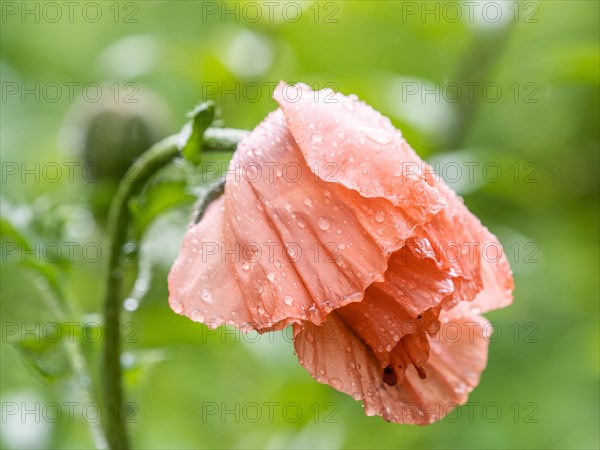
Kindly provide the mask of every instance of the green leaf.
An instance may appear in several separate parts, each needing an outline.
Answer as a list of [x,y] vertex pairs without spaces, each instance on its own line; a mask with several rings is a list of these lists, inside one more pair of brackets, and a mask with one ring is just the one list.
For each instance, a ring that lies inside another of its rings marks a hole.
[[70,374],[72,370],[62,337],[64,334],[62,327],[58,327],[55,334],[50,335],[41,331],[46,329],[41,326],[39,332],[33,333],[27,333],[9,341],[9,343],[16,350],[25,366],[31,371],[33,375],[47,382],[54,382],[60,378]]
[[130,209],[134,222],[134,231],[136,239],[140,239],[143,234],[152,221],[162,213],[172,207],[193,202],[196,198],[186,190],[186,182],[183,180],[171,181],[165,181],[147,186],[141,194],[130,201]]
[[201,162],[202,149],[204,138],[204,133],[208,127],[212,124],[215,118],[215,107],[213,101],[208,101],[197,106],[187,115],[191,120],[186,123],[180,134],[182,140],[180,144],[180,149],[185,159],[191,162],[192,164],[197,165]]
[[4,244],[3,250],[7,253],[4,257],[8,257],[14,251],[16,256],[21,256],[14,259],[15,261],[23,266],[35,271],[42,276],[49,282],[51,286],[57,286],[58,280],[57,265],[40,262],[36,262],[34,258],[23,257],[23,255],[35,251],[30,240],[26,235],[24,231],[20,229],[5,218],[0,218],[0,240],[9,242],[13,245]]

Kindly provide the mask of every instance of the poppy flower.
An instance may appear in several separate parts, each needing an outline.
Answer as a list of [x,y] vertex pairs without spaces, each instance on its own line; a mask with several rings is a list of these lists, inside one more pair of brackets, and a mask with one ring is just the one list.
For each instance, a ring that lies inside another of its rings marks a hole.
[[271,113],[240,143],[230,163],[223,195],[210,204],[201,220],[187,229],[180,253],[169,275],[170,306],[175,312],[213,327],[229,324],[245,331],[255,330],[261,333],[293,326],[294,345],[300,363],[319,381],[362,401],[367,415],[379,415],[392,422],[426,424],[439,420],[455,406],[464,403],[485,369],[490,325],[480,314],[512,303],[512,273],[498,241],[411,148],[387,118],[353,96],[345,96],[330,90],[314,91],[302,83],[291,87],[281,82],[273,94],[280,107]]

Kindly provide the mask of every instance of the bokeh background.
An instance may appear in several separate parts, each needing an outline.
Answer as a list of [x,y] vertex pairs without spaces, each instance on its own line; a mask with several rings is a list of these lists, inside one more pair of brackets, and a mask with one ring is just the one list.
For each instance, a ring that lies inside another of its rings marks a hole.
[[[470,207],[503,242],[516,277],[515,303],[510,308],[487,314],[495,324],[487,369],[468,403],[440,423],[425,427],[402,426],[365,416],[359,403],[313,380],[297,362],[288,333],[245,337],[230,331],[211,331],[171,312],[167,304],[166,275],[178,249],[194,200],[208,181],[182,162],[160,173],[155,190],[142,199],[141,209],[161,212],[144,218],[148,224],[141,248],[130,256],[140,263],[140,276],[125,304],[124,355],[126,398],[131,404],[129,430],[137,448],[599,448],[599,290],[598,286],[599,2],[561,0],[534,2],[412,2],[392,1],[272,2],[257,11],[259,3],[182,1],[74,2],[74,10],[62,3],[2,1],[1,48],[2,265],[1,296],[2,338],[1,351],[2,448],[90,448],[97,444],[88,426],[95,421],[100,341],[96,340],[106,262],[105,215],[118,173],[137,151],[158,138],[179,131],[189,110],[200,100],[214,99],[226,126],[251,129],[275,106],[269,94],[279,79],[354,93],[390,117],[422,157],[437,165]],[[42,269],[53,275],[63,294],[64,306],[56,307]],[[87,362],[69,363],[74,341]],[[206,161],[225,162],[230,155],[206,155]],[[86,395],[77,380],[90,384]],[[59,324],[62,340],[53,344]],[[92,170],[102,166],[102,177]]]

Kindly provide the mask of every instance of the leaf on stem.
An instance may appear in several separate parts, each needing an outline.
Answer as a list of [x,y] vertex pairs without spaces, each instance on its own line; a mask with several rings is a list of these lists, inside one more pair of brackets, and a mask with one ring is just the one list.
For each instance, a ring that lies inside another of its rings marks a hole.
[[184,126],[180,133],[180,139],[179,146],[184,158],[196,166],[201,162],[202,150],[204,138],[204,133],[213,122],[215,118],[215,104],[211,101],[199,104],[187,115],[190,119]]

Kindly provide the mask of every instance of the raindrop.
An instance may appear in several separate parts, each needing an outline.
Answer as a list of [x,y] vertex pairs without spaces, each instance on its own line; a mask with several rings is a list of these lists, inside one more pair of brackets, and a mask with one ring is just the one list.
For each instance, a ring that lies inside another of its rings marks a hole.
[[301,228],[305,228],[306,224],[302,219],[298,219],[297,222],[298,227]]
[[194,321],[200,322],[204,322],[205,318],[203,314],[198,310],[197,309],[193,309],[191,312],[191,319]]
[[365,405],[365,415],[369,416],[373,416],[376,414],[376,410],[372,407],[369,405]]
[[318,221],[318,225],[321,230],[326,231],[330,229],[331,225],[330,221],[327,219],[323,217],[320,217]]
[[312,207],[313,205],[312,201],[309,197],[305,198],[304,203],[307,207]]
[[369,130],[367,133],[367,137],[371,139],[373,141],[382,145],[389,144],[392,140],[393,139],[391,134],[383,130]]
[[385,219],[385,213],[382,211],[380,211],[376,213],[375,217],[375,221],[379,223],[383,223]]
[[466,392],[467,388],[466,384],[465,384],[461,382],[454,388],[455,393],[459,394],[463,394]]
[[292,305],[294,300],[293,299],[291,296],[285,296],[284,299],[284,303],[289,306],[291,306]]
[[315,144],[321,143],[323,140],[323,136],[320,134],[316,133],[312,135],[311,140],[312,143]]
[[276,277],[274,272],[269,272],[267,275],[267,279],[272,282],[274,281]]
[[201,295],[201,299],[206,303],[212,303],[212,296],[211,292],[205,289],[204,288]]
[[248,261],[244,261],[243,263],[242,261],[242,269],[246,271],[249,270],[250,266],[250,263]]
[[169,303],[173,311],[178,314],[182,314],[183,312],[183,305],[179,300],[172,298]]

